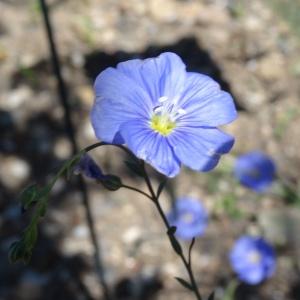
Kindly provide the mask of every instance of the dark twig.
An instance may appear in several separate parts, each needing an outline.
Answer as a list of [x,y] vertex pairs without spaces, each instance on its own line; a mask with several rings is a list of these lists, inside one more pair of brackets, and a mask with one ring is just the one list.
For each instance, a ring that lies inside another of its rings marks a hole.
[[141,190],[134,187],[123,184],[122,185],[121,187],[131,190],[132,190],[143,195],[151,200],[152,200],[152,197],[146,193]]
[[191,267],[192,261],[192,250],[195,242],[195,238],[193,238],[190,244],[188,254],[188,263]]
[[[155,193],[150,179],[147,172],[146,172],[144,164],[143,163],[144,177],[145,181],[151,195],[153,203],[154,203],[164,223],[168,233],[172,232],[172,229],[164,212],[160,204],[159,199]],[[189,254],[188,261],[185,256],[181,251],[177,252],[178,255],[181,259],[186,269],[190,279],[190,282],[193,293],[194,293],[197,300],[202,300],[195,278],[193,273],[191,263],[190,265],[192,247],[194,242],[192,240],[192,243],[189,250]],[[173,238],[179,245],[179,243],[175,236],[173,236]]]
[[[71,117],[71,110],[68,101],[68,94],[67,89],[62,76],[58,54],[56,45],[53,34],[49,12],[46,0],[39,0],[41,8],[46,32],[49,44],[49,47],[51,54],[52,65],[54,70],[53,70],[57,80],[57,85],[58,93],[60,97],[60,101],[62,106],[64,110],[64,119],[66,132],[71,142],[72,146],[73,154],[77,153],[78,149],[75,137],[75,132]],[[92,242],[94,247],[95,255],[95,261],[99,277],[100,282],[103,289],[104,295],[106,300],[112,299],[104,276],[104,269],[103,264],[101,258],[101,253],[100,249],[99,240],[97,237],[94,224],[88,197],[87,188],[81,176],[78,180],[78,185],[82,195],[82,199],[86,214],[87,221],[90,232]]]

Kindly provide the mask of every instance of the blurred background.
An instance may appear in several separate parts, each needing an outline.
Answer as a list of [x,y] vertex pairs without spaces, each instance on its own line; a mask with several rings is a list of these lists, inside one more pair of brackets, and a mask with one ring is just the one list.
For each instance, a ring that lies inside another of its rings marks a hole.
[[[299,98],[300,94],[300,0],[48,0],[64,78],[70,94],[69,101],[78,144],[82,148],[96,141],[89,119],[89,112],[93,103],[93,81],[98,73],[105,68],[131,58],[153,57],[166,50],[178,53],[191,71],[201,72],[211,76],[233,95],[239,112],[239,119],[225,128],[237,138],[232,153],[225,156],[215,170],[207,174],[194,173],[186,169],[172,183],[171,194],[178,196],[193,196],[201,199],[209,211],[210,221],[205,235],[197,240],[194,249],[194,268],[201,292],[206,296],[215,288],[218,299],[223,299],[226,289],[235,277],[228,261],[228,253],[237,237],[246,233],[262,234],[277,249],[277,269],[273,278],[258,286],[239,285],[232,299],[249,299],[300,300],[300,198],[299,194],[300,140],[299,136],[300,114]],[[24,187],[33,182],[45,183],[72,153],[72,146],[65,129],[64,112],[58,96],[39,4],[37,0],[0,0],[0,259],[0,300],[61,300],[102,299],[102,293],[94,267],[93,253],[80,192],[73,181],[59,180],[52,193],[49,210],[40,227],[40,235],[32,260],[28,266],[19,263],[15,265],[8,264],[7,254],[10,244],[16,240],[29,219],[28,214],[22,214],[17,197]],[[184,275],[185,270],[171,249],[160,220],[155,210],[146,198],[123,189],[112,193],[87,180],[90,201],[105,267],[105,278],[119,299],[193,299],[192,295],[186,291],[174,280],[174,276]],[[259,149],[272,157],[277,165],[279,178],[268,192],[259,195],[239,185],[232,175],[232,169],[237,155]],[[126,182],[144,189],[144,183],[125,168],[123,154],[114,149],[104,150],[93,151],[93,156],[106,172],[117,173]],[[169,209],[169,194],[163,194],[162,199],[165,210]]]

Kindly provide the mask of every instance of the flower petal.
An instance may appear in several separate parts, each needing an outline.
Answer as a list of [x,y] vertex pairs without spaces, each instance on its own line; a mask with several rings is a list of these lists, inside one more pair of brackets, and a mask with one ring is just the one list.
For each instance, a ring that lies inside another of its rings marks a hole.
[[148,123],[140,120],[132,120],[121,126],[121,134],[125,141],[129,149],[138,157],[144,160],[153,166],[155,169],[169,177],[173,177],[179,173],[180,169],[180,163],[178,159],[175,155],[166,138],[163,136],[155,132],[149,127]]
[[132,80],[120,72],[112,68],[108,68],[100,74],[97,78],[94,86],[96,97],[93,108],[91,112],[91,119],[97,138],[107,142],[118,142],[122,140],[120,139],[115,140],[115,137],[119,130],[120,125],[125,122],[136,118],[145,119],[151,118],[150,117],[153,105],[147,93]]
[[[207,212],[205,208],[200,201],[189,197],[184,197],[176,200],[172,209],[167,216],[170,225],[177,227],[176,234],[179,238],[187,240],[198,236],[202,236],[207,226],[208,220],[208,216]],[[188,215],[189,219],[184,218]]]
[[253,151],[242,155],[238,157],[235,163],[234,170],[234,176],[238,179],[240,183],[247,187],[252,189],[257,192],[263,192],[267,190],[271,185],[275,178],[276,170],[276,166],[272,158],[268,156],[262,152],[258,151]]
[[159,98],[165,96],[169,98],[173,98],[181,94],[184,87],[186,76],[186,67],[179,56],[174,53],[166,52],[155,58],[150,58],[143,60],[135,59],[120,63],[117,65],[117,69],[127,76],[127,77],[133,79],[141,87],[146,91],[152,100],[155,106]]
[[256,265],[252,266],[248,266],[242,269],[238,270],[239,272],[239,278],[243,281],[248,283],[249,284],[255,285],[260,283],[266,278],[264,270],[259,266],[254,266]]
[[230,123],[237,117],[237,114],[233,99],[230,94],[220,89],[219,84],[209,77],[201,74],[188,72],[186,81],[185,90],[180,100],[180,107],[186,111],[186,114],[182,116],[180,120],[181,124],[195,124],[195,126],[210,126],[214,127]]
[[214,168],[217,164],[221,155],[230,151],[234,143],[234,138],[215,128],[209,128],[201,127],[197,128],[193,127],[180,127],[175,129],[173,133],[168,136],[168,140],[173,149],[175,154],[182,163],[194,170],[201,171],[208,171]]
[[102,171],[101,169],[92,158],[89,154],[84,154],[80,159],[80,160],[76,165],[73,170],[74,174],[82,174],[89,178],[94,179],[102,180],[105,176]]

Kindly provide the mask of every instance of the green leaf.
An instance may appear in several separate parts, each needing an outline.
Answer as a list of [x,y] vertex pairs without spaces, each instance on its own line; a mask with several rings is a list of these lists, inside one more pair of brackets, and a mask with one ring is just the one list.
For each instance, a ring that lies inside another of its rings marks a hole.
[[174,226],[172,226],[167,232],[168,235],[172,246],[174,250],[178,255],[182,255],[182,248],[180,244],[177,240],[174,235],[176,231],[176,227]]
[[28,209],[34,204],[37,202],[38,189],[36,184],[32,184],[24,189],[21,194],[20,196],[20,200],[22,207],[22,209],[26,211]]
[[38,233],[37,226],[35,225],[32,226],[27,228],[27,229],[24,234],[24,238],[23,239],[27,249],[32,249],[34,246],[36,242]]
[[12,263],[14,263],[18,261],[18,257],[19,245],[19,241],[16,241],[12,243],[9,249],[9,261]]
[[175,277],[175,278],[182,286],[191,291],[193,291],[193,288],[191,284],[185,280],[179,277]]
[[238,282],[238,281],[234,279],[234,280],[231,281],[226,288],[225,291],[224,295],[223,300],[233,300],[235,295],[235,293],[239,283]]
[[215,292],[213,291],[209,296],[207,300],[214,300],[215,296]]
[[46,214],[48,205],[48,201],[44,201],[39,208],[39,215],[40,217],[44,217]]
[[140,177],[144,177],[144,174],[143,169],[140,163],[138,162],[140,161],[131,160],[127,160],[123,162],[126,164],[126,165],[132,172]]
[[117,176],[113,175],[105,175],[105,178],[100,180],[100,183],[107,189],[111,191],[115,191],[121,188],[122,187],[122,183],[121,179]]
[[19,261],[22,261],[27,264],[29,262],[31,255],[32,249],[30,249],[25,245],[24,240],[21,239],[20,241],[17,241],[12,244],[9,251],[9,259],[11,263],[15,263]]
[[32,252],[37,240],[38,233],[38,229],[36,223],[33,223],[33,225],[27,227],[23,233],[20,240],[15,242],[10,246],[9,255],[9,259],[11,263],[15,263],[19,261],[22,261],[27,264],[29,262],[32,255]]
[[[36,203],[35,209],[31,217],[30,223],[24,231],[22,235],[20,240],[13,243],[10,248],[9,253],[9,260],[13,263],[21,260],[26,263],[29,262],[32,255],[32,252],[37,240],[38,234],[38,224],[41,218],[46,214],[48,203],[48,196],[56,182],[59,178],[69,172],[78,162],[82,155],[83,155],[84,151],[82,151],[76,155],[69,160],[65,162],[58,172],[54,177],[45,187],[38,189],[36,185],[32,185],[28,187],[21,193],[20,198],[21,203],[24,210],[29,208]],[[108,175],[106,180],[103,184],[108,188],[115,190],[122,186],[121,181],[118,177],[112,175]]]

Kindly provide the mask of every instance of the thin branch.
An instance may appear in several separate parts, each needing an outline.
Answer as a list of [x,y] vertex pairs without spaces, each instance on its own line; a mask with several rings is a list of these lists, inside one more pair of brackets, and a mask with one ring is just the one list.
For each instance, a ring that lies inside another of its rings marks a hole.
[[[72,146],[73,154],[78,153],[78,148],[75,137],[75,132],[71,117],[71,111],[70,106],[68,102],[68,94],[66,86],[62,76],[57,48],[55,42],[48,8],[46,0],[40,0],[40,4],[46,32],[49,44],[49,48],[51,55],[52,64],[57,81],[57,85],[58,93],[60,97],[60,101],[64,111],[64,117],[66,132],[71,142]],[[99,277],[100,283],[103,289],[104,295],[106,300],[111,300],[110,292],[104,276],[104,269],[103,264],[101,258],[101,254],[99,242],[99,238],[97,239],[95,228],[88,197],[87,189],[82,177],[80,175],[78,181],[78,186],[82,196],[82,201],[85,209],[87,221],[90,232],[92,242],[94,247],[95,253],[95,261]]]
[[189,247],[188,256],[188,263],[191,267],[192,262],[191,261],[192,255],[191,257],[192,253],[192,249],[194,245],[195,241],[195,237],[194,237],[191,242]]
[[[144,178],[147,185],[153,201],[165,225],[167,229],[167,232],[171,232],[171,227],[165,214],[160,204],[159,199],[156,195],[153,188],[149,177],[145,169],[145,165],[143,163]],[[197,286],[195,278],[193,273],[191,264],[187,260],[182,252],[178,252],[177,254],[179,255],[188,273],[193,291],[197,299],[198,300],[202,300],[199,290]],[[172,237],[177,241],[178,245],[179,243],[175,236]],[[189,254],[189,258],[190,256],[192,254]]]
[[151,200],[152,200],[152,197],[146,193],[141,190],[138,189],[131,186],[126,185],[122,184],[122,187],[127,189],[135,191],[145,196]]

